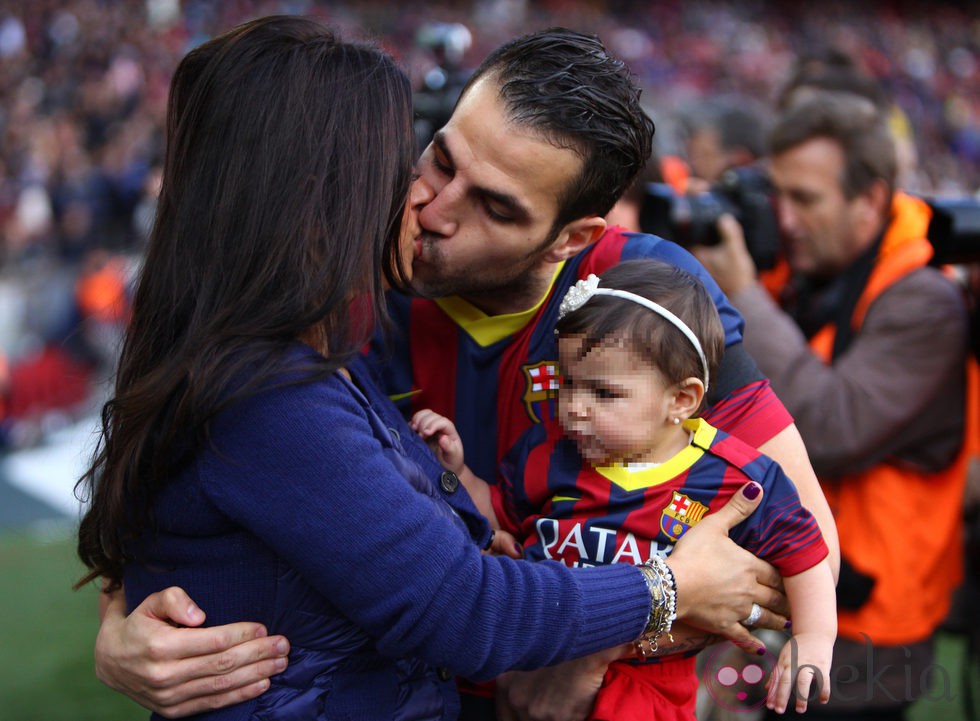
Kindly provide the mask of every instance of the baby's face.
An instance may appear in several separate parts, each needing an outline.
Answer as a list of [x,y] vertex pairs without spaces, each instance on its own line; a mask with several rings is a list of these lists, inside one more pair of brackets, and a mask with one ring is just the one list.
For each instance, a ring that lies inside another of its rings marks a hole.
[[661,457],[678,430],[669,411],[672,393],[660,371],[620,342],[603,343],[582,354],[583,340],[580,336],[560,337],[558,344],[561,373],[561,383],[558,395],[558,418],[566,434],[576,443],[581,456],[595,466],[626,462],[661,462],[670,457]]

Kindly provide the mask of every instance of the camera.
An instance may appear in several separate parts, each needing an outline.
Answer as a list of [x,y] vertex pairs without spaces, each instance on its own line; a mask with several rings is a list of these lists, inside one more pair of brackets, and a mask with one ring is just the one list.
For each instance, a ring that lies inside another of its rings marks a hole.
[[934,248],[933,265],[972,263],[980,262],[980,200],[969,196],[963,197],[946,197],[924,198],[932,210],[932,218],[928,229],[927,236]]
[[780,244],[778,222],[773,206],[770,181],[762,170],[754,166],[728,169],[707,192],[688,194],[677,194],[670,185],[662,183],[646,183],[640,211],[640,225],[643,232],[667,238],[684,247],[696,245],[715,245],[721,241],[717,228],[717,219],[727,211],[742,225],[748,250],[758,269],[773,268],[779,255]]
[[[728,170],[707,192],[692,194],[678,194],[669,185],[662,183],[649,183],[645,186],[640,215],[641,231],[670,239],[684,247],[718,244],[721,240],[717,228],[717,219],[726,212],[731,214],[741,223],[749,252],[758,270],[773,268],[780,254],[780,236],[777,217],[774,210],[771,184],[765,172],[755,165]],[[980,262],[980,200],[970,196],[958,197],[922,197],[933,212],[926,236],[934,248],[933,265]]]

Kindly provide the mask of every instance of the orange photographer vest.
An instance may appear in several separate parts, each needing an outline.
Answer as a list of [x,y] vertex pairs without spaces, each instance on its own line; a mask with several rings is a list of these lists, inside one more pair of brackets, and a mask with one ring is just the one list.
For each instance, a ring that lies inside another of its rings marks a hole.
[[[869,600],[857,611],[839,610],[839,635],[863,643],[865,633],[877,645],[897,645],[926,639],[948,613],[951,591],[961,582],[963,561],[962,506],[969,443],[965,444],[955,461],[945,470],[928,474],[885,461],[871,470],[821,482],[837,524],[842,553],[857,570],[877,579]],[[912,271],[928,264],[933,250],[926,237],[931,211],[923,201],[904,194],[896,194],[892,206],[893,220],[885,234],[873,270],[851,318],[852,328],[858,331],[872,302],[889,286]],[[835,330],[831,323],[820,330],[810,341],[811,348],[826,363],[830,363]],[[966,439],[979,430],[966,428]],[[976,381],[976,367],[970,370]]]

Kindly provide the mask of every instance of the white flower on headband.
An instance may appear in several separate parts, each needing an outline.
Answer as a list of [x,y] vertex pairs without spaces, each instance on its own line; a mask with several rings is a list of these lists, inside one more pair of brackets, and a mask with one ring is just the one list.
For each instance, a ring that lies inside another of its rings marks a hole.
[[600,279],[594,274],[590,274],[586,279],[580,280],[568,290],[560,305],[558,318],[560,319],[569,313],[581,308],[596,292],[599,286]]

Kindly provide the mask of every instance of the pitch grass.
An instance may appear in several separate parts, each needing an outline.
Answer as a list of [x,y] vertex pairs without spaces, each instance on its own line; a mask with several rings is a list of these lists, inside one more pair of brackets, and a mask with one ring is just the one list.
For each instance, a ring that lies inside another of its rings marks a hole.
[[79,591],[72,591],[71,586],[82,574],[83,567],[74,554],[70,528],[56,527],[33,533],[3,534],[0,538],[0,696],[0,721],[124,721],[148,719],[149,712],[101,684],[94,675],[93,647],[98,625],[96,588],[92,586]]
[[[124,697],[109,690],[95,678],[92,651],[97,628],[97,593],[94,587],[72,592],[71,585],[81,575],[82,567],[75,557],[70,528],[56,527],[32,532],[0,535],[0,691],[0,721],[134,721],[148,718],[148,712]],[[963,665],[966,649],[959,636],[942,635],[937,662],[945,671],[950,688],[938,687],[911,708],[908,721],[964,721]],[[971,684],[977,697],[980,674],[974,673]]]

